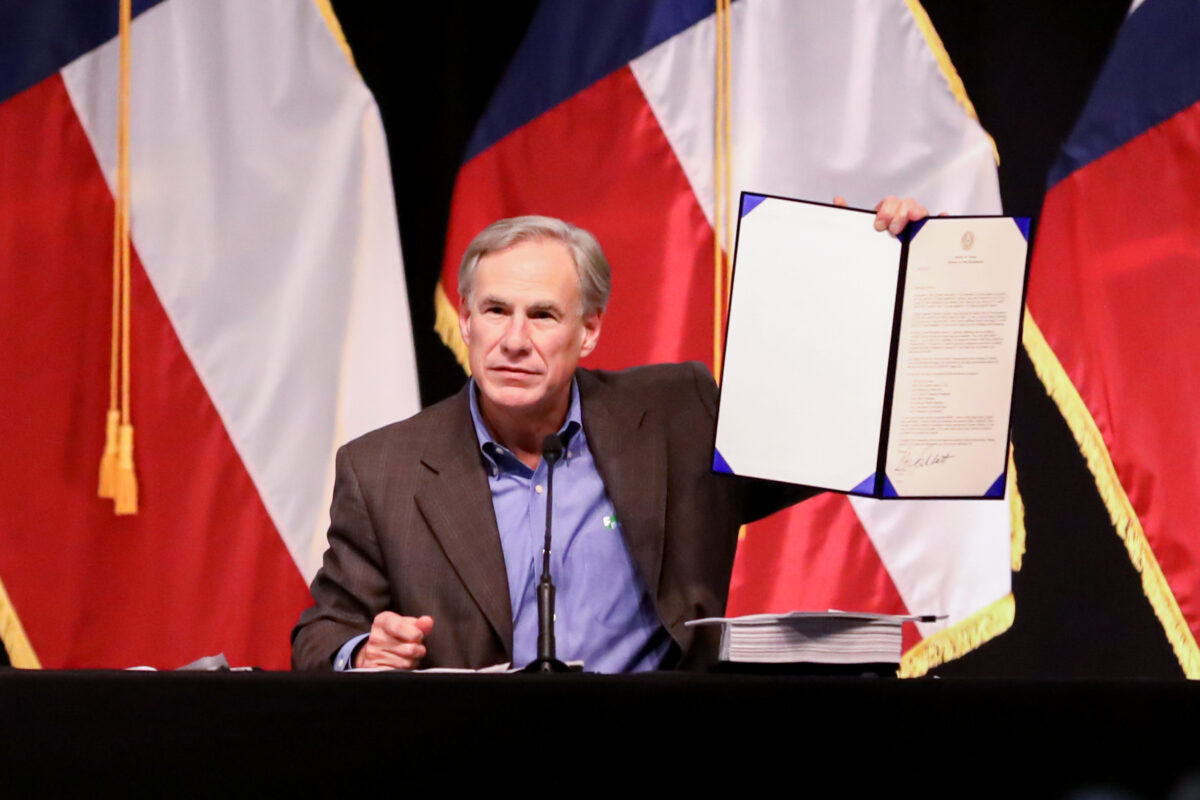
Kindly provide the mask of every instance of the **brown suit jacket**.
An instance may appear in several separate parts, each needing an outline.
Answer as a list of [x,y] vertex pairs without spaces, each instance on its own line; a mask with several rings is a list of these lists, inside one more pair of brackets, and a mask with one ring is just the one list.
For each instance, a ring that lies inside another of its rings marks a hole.
[[[338,451],[328,551],[311,587],[315,605],[304,612],[292,633],[294,669],[330,669],[333,656],[348,639],[369,631],[374,614],[389,609],[405,615],[431,615],[436,622],[421,666],[479,667],[512,660],[512,615],[502,550],[487,479],[464,390],[414,416],[351,441]],[[674,644],[667,666],[700,666],[715,656],[715,638],[683,624],[688,619],[723,614],[739,525],[809,496],[812,491],[711,473],[717,389],[706,367],[694,364],[646,366],[620,372],[577,371],[584,426],[588,442],[639,573]]]

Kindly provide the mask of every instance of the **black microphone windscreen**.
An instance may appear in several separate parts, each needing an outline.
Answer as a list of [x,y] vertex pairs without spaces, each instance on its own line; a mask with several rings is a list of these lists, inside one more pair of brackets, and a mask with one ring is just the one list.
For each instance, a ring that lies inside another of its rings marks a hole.
[[548,463],[552,464],[558,461],[562,457],[564,449],[561,438],[556,434],[552,434],[545,437],[542,444],[542,456]]

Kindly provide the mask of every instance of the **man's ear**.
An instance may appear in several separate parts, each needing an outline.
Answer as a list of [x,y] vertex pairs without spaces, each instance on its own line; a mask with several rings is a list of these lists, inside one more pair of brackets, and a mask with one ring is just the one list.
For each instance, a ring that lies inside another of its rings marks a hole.
[[595,349],[600,335],[602,323],[602,313],[599,312],[584,316],[582,322],[584,330],[584,336],[580,352],[581,358],[587,356]]
[[460,300],[458,312],[458,319],[460,330],[460,334],[464,343],[469,342],[470,319],[469,305],[466,300]]

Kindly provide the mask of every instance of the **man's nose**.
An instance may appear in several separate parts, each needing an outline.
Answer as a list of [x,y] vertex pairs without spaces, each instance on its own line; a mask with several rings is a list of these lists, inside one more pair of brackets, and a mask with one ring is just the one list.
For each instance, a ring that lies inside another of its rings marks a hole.
[[502,340],[502,345],[507,352],[522,352],[529,348],[528,325],[528,319],[523,314],[513,314],[509,319]]

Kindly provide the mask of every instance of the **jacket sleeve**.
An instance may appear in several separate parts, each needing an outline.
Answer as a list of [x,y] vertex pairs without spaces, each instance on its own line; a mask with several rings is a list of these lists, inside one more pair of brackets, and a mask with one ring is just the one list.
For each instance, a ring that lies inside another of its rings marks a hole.
[[338,452],[327,549],[322,565],[310,586],[315,605],[303,612],[292,632],[292,669],[331,669],[334,656],[349,639],[369,631],[375,615],[389,607],[390,593],[376,534],[349,451],[345,445]]

